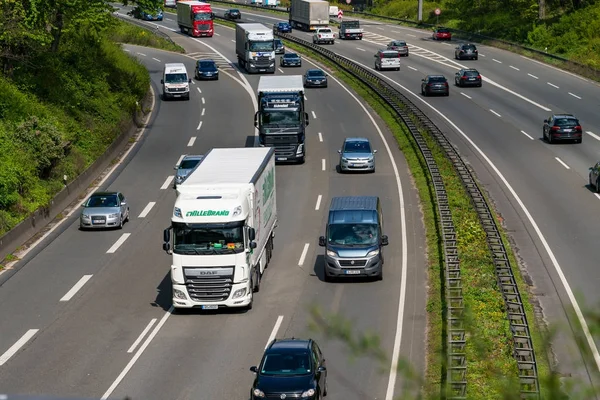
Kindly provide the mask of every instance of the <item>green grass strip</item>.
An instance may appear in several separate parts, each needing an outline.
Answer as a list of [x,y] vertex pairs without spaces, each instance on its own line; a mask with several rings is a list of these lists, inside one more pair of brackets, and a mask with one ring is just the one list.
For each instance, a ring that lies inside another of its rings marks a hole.
[[116,43],[125,43],[148,47],[181,53],[185,53],[185,50],[180,46],[154,33],[150,30],[124,21],[120,19],[114,18],[117,20],[114,28],[110,33],[109,38]]

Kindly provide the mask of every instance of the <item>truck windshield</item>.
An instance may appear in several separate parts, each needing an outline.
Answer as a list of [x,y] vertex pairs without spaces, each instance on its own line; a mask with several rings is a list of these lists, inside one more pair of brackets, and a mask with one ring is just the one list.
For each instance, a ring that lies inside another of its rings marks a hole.
[[269,52],[274,51],[274,42],[275,41],[272,40],[268,41],[254,41],[250,42],[249,46],[249,50],[253,52]]
[[184,73],[176,73],[174,74],[166,74],[165,79],[164,78],[165,83],[187,83],[188,81],[187,75]]
[[261,121],[263,126],[268,127],[277,127],[294,126],[298,126],[301,121],[300,116],[301,116],[300,112],[296,109],[268,109],[262,111],[261,116]]
[[178,254],[195,255],[236,254],[244,251],[244,223],[242,221],[233,223],[219,224],[190,224],[173,222],[173,251]]
[[211,14],[207,12],[202,12],[200,13],[195,13],[194,16],[194,20],[197,21],[207,21],[211,20]]
[[328,240],[329,244],[339,246],[363,246],[374,245],[378,243],[378,232],[377,225],[373,224],[333,224],[329,226],[328,235]]

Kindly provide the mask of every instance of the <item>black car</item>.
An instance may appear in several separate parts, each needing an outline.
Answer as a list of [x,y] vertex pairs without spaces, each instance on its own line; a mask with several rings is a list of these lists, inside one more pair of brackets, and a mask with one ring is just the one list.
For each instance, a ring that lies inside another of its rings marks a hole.
[[482,87],[482,79],[480,73],[475,69],[462,69],[455,73],[455,82],[456,86],[462,87],[467,86],[473,86]]
[[241,12],[237,9],[230,9],[224,12],[224,18],[229,19],[241,19]]
[[549,118],[544,120],[543,131],[543,138],[550,143],[554,143],[558,141],[575,141],[575,143],[582,143],[582,127],[578,119],[571,114],[552,114]]
[[434,94],[442,94],[449,97],[449,87],[448,82],[445,76],[441,75],[429,75],[422,79],[421,87],[421,91],[422,95],[427,96]]
[[455,59],[459,60],[468,59],[474,60],[478,60],[478,51],[475,45],[471,44],[459,44],[455,49]]
[[283,43],[281,39],[274,39],[274,42],[275,54],[284,54],[285,52],[285,48]]
[[325,360],[317,343],[311,339],[285,339],[279,340],[275,339],[267,346],[259,366],[254,366],[249,369],[256,374],[250,393],[250,400],[279,399],[287,399],[320,400],[327,395],[327,373]]
[[292,66],[301,67],[302,63],[301,58],[298,54],[294,53],[286,53],[281,57],[280,62],[280,66],[283,67]]
[[325,88],[328,86],[327,75],[325,72],[320,69],[308,69],[304,75],[304,87],[320,87]]
[[197,60],[195,70],[195,78],[198,80],[218,80],[219,76],[219,72],[215,61],[211,60]]

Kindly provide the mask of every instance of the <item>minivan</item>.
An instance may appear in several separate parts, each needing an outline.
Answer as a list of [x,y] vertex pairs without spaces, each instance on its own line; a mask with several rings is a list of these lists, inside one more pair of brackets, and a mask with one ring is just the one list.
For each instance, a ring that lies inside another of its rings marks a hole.
[[335,277],[373,277],[379,280],[383,280],[383,266],[384,262],[383,247],[388,245],[388,237],[383,234],[383,215],[379,198],[375,196],[351,196],[347,197],[334,197],[331,201],[326,228],[326,236],[319,237],[319,246],[325,247],[324,266],[324,280],[329,281]]
[[163,77],[161,80],[161,84],[163,88],[163,100],[166,100],[176,98],[182,98],[186,100],[190,100],[190,86],[191,80],[188,75],[185,65],[182,63],[167,63],[164,68]]
[[374,56],[375,59],[374,66],[376,70],[393,69],[399,72],[400,68],[400,53],[395,50],[388,50],[384,49],[378,51]]

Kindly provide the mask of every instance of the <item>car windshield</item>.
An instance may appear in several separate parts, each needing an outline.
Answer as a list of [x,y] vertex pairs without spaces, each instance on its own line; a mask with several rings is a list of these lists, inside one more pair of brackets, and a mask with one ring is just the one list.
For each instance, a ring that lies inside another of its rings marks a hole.
[[463,48],[465,50],[474,50],[476,49],[474,45],[464,45]]
[[328,243],[334,245],[374,245],[378,243],[377,226],[374,224],[358,224],[354,223],[350,224],[343,223],[341,224],[330,224],[328,231]]
[[266,109],[261,114],[261,122],[263,126],[268,127],[279,127],[294,126],[298,126],[300,122],[300,112],[296,109]]
[[449,29],[445,28],[440,28],[442,29],[438,29],[437,32],[440,33],[449,33]]
[[90,208],[113,207],[117,207],[119,203],[117,195],[95,195],[91,196],[86,205],[86,207]]
[[188,159],[190,160],[186,160],[182,161],[179,167],[179,169],[191,169],[195,167],[199,162],[201,160],[196,160]]
[[469,70],[471,71],[466,71],[465,70],[464,75],[469,76],[477,76],[479,75],[478,71]]
[[211,61],[202,61],[200,62],[199,63],[199,67],[202,68],[215,68],[215,63]]
[[311,364],[309,354],[308,352],[298,353],[282,353],[275,352],[266,354],[259,372],[263,375],[305,375],[311,373]]
[[178,254],[195,254],[199,255],[214,254],[232,254],[244,252],[244,248],[243,221],[230,223],[220,224],[190,224],[173,222],[173,251]]
[[269,52],[274,50],[274,42],[275,41],[272,40],[268,41],[255,41],[251,42],[249,46],[249,50],[253,52]]
[[395,41],[397,42],[392,42],[392,46],[406,46],[406,42],[400,41]]
[[290,24],[284,22],[283,23],[279,23],[279,27],[286,27]]
[[429,82],[441,83],[446,82],[446,78],[444,77],[430,77],[429,80]]
[[277,47],[283,47],[283,44],[281,40],[279,39],[275,39],[274,41],[274,45]]
[[230,13],[239,13],[239,10],[237,9],[232,9],[231,8]]
[[289,54],[286,54],[282,57],[289,59],[296,59],[300,57],[296,54],[292,53],[287,53]]
[[332,33],[331,29],[321,29],[320,28],[319,33],[325,33],[327,34]]
[[307,72],[307,75],[311,77],[321,77],[325,75],[323,71],[317,70],[311,70]]
[[578,121],[576,119],[568,118],[559,118],[555,120],[555,125],[558,126],[565,126],[578,125]]
[[197,21],[206,21],[211,20],[211,16],[210,13],[202,12],[204,13],[198,13],[194,14],[194,20]]
[[172,74],[166,74],[165,79],[165,83],[186,83],[188,80],[187,75],[184,73],[176,73]]
[[369,142],[365,141],[349,141],[345,143],[344,148],[344,153],[370,153],[371,151],[371,147]]

